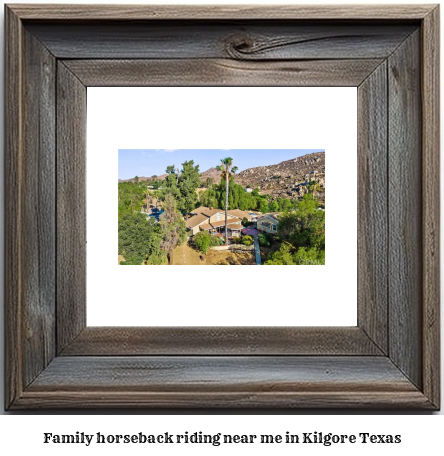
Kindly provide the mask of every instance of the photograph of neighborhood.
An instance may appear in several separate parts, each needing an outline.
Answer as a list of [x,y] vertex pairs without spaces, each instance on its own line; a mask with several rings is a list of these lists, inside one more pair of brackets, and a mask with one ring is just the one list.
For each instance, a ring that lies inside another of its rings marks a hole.
[[195,149],[119,149],[118,206],[118,265],[325,265],[325,151],[317,149],[230,149]]

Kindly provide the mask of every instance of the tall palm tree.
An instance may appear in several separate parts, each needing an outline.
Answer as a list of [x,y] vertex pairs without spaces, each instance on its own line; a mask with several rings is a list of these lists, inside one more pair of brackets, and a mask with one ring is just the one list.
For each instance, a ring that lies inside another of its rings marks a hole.
[[236,166],[232,167],[232,163],[233,159],[229,157],[221,159],[221,164],[216,167],[217,170],[221,172],[221,178],[226,180],[226,190],[225,213],[225,245],[228,245],[228,228],[227,230],[228,222],[228,205],[229,183],[229,179],[233,176],[231,175],[236,173],[238,169]]

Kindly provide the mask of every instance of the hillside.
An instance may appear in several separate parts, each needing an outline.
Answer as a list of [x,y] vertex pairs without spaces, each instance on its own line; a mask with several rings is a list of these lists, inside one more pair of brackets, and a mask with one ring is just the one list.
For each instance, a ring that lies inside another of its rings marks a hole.
[[[315,152],[273,165],[263,166],[246,169],[235,175],[235,182],[245,187],[258,188],[261,194],[271,195],[275,198],[279,197],[292,198],[290,199],[301,197],[308,192],[307,184],[312,180],[316,180],[319,184],[319,189],[317,195],[321,201],[325,199],[325,152]],[[214,183],[219,183],[221,173],[214,166],[200,174],[201,180],[212,179]],[[139,176],[139,181],[149,181],[151,177]],[[157,176],[157,179],[164,180],[167,174]],[[134,181],[134,178],[125,180],[118,180],[122,182]]]
[[[148,181],[152,179],[152,177],[138,176],[139,182],[144,181]],[[135,178],[132,178],[128,179],[118,179],[119,184],[120,183],[125,182],[134,182],[135,180]],[[156,179],[161,180],[165,179],[167,175],[168,174],[162,174],[164,175],[157,176]]]
[[[275,197],[281,197],[292,198],[301,197],[308,191],[307,187],[307,183],[313,180],[318,181],[319,185],[318,195],[322,201],[325,196],[325,152],[316,152],[289,160],[277,164],[246,169],[235,176],[235,182],[245,187],[258,188],[261,194],[269,194]],[[220,178],[220,173],[215,168],[212,168],[201,174],[201,178],[213,177],[217,183]]]
[[207,180],[205,179],[210,178],[214,179],[214,182],[217,183],[220,181],[221,176],[221,172],[219,171],[214,167],[213,167],[200,174],[202,180]]

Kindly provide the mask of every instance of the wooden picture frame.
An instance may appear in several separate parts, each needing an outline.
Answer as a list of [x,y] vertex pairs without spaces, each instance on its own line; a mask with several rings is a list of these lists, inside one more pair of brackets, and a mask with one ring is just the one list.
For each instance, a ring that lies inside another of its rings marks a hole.
[[[304,6],[237,7],[37,5],[6,5],[6,268],[6,409],[59,408],[165,408],[412,408],[436,410],[440,408],[439,300],[439,13],[438,5]],[[123,85],[346,85],[358,87],[358,326],[347,328],[247,328],[103,328],[85,327],[85,187],[86,87]]]

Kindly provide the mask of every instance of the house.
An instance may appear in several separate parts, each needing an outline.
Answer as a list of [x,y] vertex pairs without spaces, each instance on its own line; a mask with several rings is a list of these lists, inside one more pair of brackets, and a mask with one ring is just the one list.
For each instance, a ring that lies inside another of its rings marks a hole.
[[249,215],[250,215],[251,219],[249,217],[248,221],[256,223],[258,219],[258,218],[262,216],[262,214],[261,212],[253,211],[248,211]]
[[246,219],[250,222],[257,220],[256,214],[251,211],[245,211],[238,209],[234,209],[232,210],[228,210],[228,214],[237,217],[242,220],[245,218]]
[[248,193],[252,193],[253,191],[253,189],[251,188],[245,188],[245,191]]
[[[209,207],[198,207],[190,213],[190,217],[186,219],[186,226],[190,236],[193,236],[201,231],[207,231],[213,235],[225,232],[225,210]],[[228,231],[228,236],[231,237],[240,236],[242,228],[242,218],[238,215],[242,214],[235,215],[231,213],[234,211],[228,211],[228,221],[227,225]]]
[[269,213],[263,215],[257,219],[257,230],[268,233],[272,234],[276,234],[277,232],[277,228],[279,221],[279,217],[280,213]]

